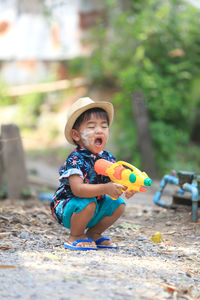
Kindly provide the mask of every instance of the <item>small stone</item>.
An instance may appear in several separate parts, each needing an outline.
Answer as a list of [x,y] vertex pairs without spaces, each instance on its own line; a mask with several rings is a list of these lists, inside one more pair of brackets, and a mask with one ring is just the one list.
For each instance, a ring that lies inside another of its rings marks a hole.
[[188,272],[186,272],[186,276],[191,278],[192,277],[190,273]]
[[147,240],[147,237],[144,235],[140,235],[137,239],[138,241],[142,241]]
[[172,223],[169,221],[168,221],[164,224],[167,226],[172,226]]
[[20,234],[20,238],[25,239],[29,239],[30,236],[28,232],[23,232]]

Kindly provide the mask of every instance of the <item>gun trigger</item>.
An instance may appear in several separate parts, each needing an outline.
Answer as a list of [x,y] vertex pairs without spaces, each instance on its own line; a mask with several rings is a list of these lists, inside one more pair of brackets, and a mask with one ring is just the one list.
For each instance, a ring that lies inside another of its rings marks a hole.
[[116,183],[113,183],[120,188],[121,192],[125,192],[127,188],[124,186],[120,184]]
[[114,183],[115,185],[119,187],[123,190],[127,189],[126,188],[126,187],[118,183]]

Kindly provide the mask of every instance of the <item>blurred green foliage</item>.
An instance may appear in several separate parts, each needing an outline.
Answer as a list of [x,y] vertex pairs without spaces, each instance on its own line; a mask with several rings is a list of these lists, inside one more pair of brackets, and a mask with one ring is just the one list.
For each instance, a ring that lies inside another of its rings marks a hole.
[[19,106],[17,117],[18,124],[21,128],[25,127],[26,128],[33,128],[37,126],[37,119],[41,112],[41,106],[43,103],[45,98],[45,94],[39,93],[34,93],[32,94],[28,94],[19,98],[18,102]]
[[69,75],[72,76],[72,77],[77,75],[77,73],[80,77],[80,75],[84,75],[85,71],[85,59],[84,59],[81,57],[77,57],[72,59],[68,61],[67,60],[66,67],[68,70]]
[[8,96],[8,94],[7,87],[5,83],[1,80],[0,81],[0,106],[5,107],[5,106],[14,104],[15,100]]
[[[4,87],[4,90],[1,90],[0,95],[0,106],[4,107],[12,105],[16,105],[15,113],[13,121],[14,122],[22,129],[24,128],[28,129],[33,128],[37,126],[37,119],[41,112],[41,106],[43,103],[45,98],[45,94],[38,93],[28,94],[27,95],[15,98],[16,97],[9,97],[7,92]],[[2,82],[0,85],[4,86]]]
[[[137,136],[132,112],[131,99],[132,93],[141,90],[147,102],[150,121],[150,128],[152,135],[156,160],[160,173],[164,173],[175,165],[179,166],[177,161],[180,160],[180,167],[185,160],[184,168],[192,167],[199,171],[200,161],[195,155],[197,161],[187,162],[188,145],[195,119],[195,110],[200,109],[200,95],[199,91],[200,81],[200,37],[199,33],[200,23],[200,11],[182,0],[174,0],[126,1],[129,5],[129,10],[119,10],[119,0],[107,0],[107,18],[109,23],[105,26],[100,22],[91,39],[97,41],[92,56],[88,59],[87,70],[88,74],[92,79],[94,84],[111,85],[121,88],[114,100],[116,111],[115,121],[116,129],[116,143],[118,151],[117,156],[128,160],[141,168],[141,160],[138,148]],[[182,159],[184,151],[186,156]]]
[[[56,112],[59,108],[59,106],[63,99],[64,93],[55,92],[50,94],[42,93],[37,93],[37,92],[24,95],[25,96],[10,97],[8,92],[8,88],[4,82],[0,80],[0,107],[15,106],[13,119],[12,121],[16,123],[22,130],[27,130],[35,128],[38,126],[38,119],[44,111],[49,111]],[[52,133],[52,138],[57,135],[56,128]]]

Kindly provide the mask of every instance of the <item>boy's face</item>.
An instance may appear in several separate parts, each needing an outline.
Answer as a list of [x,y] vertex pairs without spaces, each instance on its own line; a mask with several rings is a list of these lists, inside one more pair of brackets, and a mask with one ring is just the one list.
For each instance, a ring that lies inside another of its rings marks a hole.
[[102,119],[101,117],[94,115],[96,114],[91,114],[91,116],[89,120],[87,120],[83,121],[78,129],[72,129],[71,134],[73,139],[75,140],[78,145],[82,147],[87,149],[93,153],[100,153],[104,148],[107,142],[109,135],[109,127],[106,119]]

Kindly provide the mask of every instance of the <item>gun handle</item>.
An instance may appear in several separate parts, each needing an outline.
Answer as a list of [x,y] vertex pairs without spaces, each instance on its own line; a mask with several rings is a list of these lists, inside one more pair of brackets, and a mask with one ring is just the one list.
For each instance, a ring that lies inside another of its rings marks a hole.
[[[125,187],[123,185],[116,183],[112,182],[117,186],[121,188],[119,189],[123,192]],[[114,197],[108,196],[112,198],[111,199],[116,200],[117,200],[117,198],[113,198]]]

